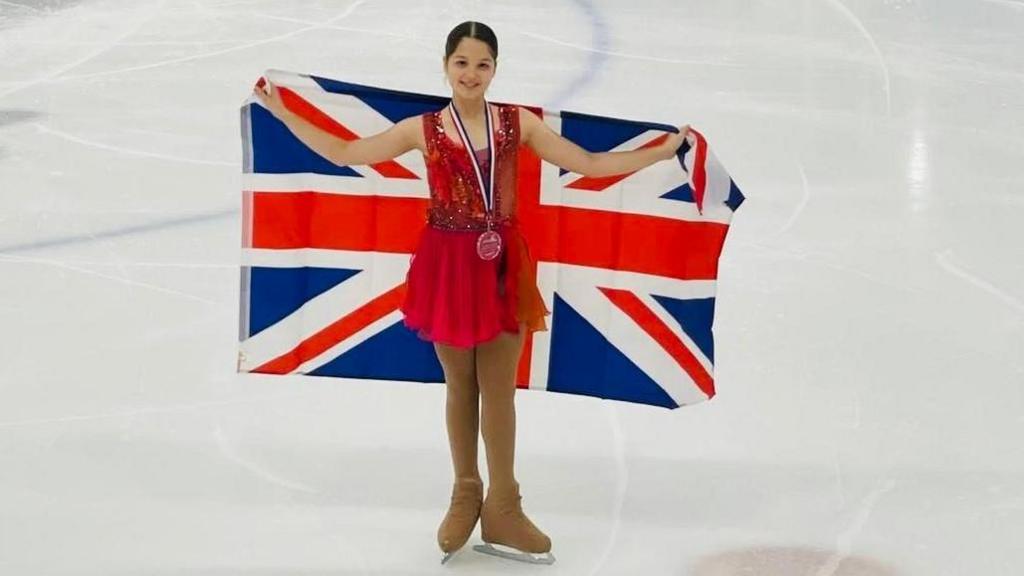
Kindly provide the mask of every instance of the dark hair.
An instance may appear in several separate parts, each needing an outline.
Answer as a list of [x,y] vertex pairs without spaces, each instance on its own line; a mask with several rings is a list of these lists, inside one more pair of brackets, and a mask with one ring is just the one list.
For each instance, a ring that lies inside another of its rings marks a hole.
[[447,38],[445,53],[445,61],[447,61],[464,38],[472,38],[483,42],[487,44],[490,50],[492,58],[497,60],[498,52],[498,43],[497,38],[493,30],[485,24],[473,21],[467,21],[458,25],[452,29]]

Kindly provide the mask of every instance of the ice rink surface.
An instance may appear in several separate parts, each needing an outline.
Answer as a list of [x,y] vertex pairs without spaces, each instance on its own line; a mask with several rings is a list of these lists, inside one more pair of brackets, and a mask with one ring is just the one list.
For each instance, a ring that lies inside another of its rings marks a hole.
[[[1024,572],[1024,4],[1016,0],[430,1],[0,0],[0,574],[142,576],[510,574],[749,576],[1016,576]],[[718,395],[710,402],[674,411],[535,391],[520,393],[517,470],[527,513],[554,539],[555,566],[533,568],[465,551],[443,568],[433,535],[448,503],[451,475],[440,385],[236,375],[241,152],[238,109],[265,68],[279,68],[397,89],[448,94],[440,64],[445,34],[466,18],[490,23],[502,43],[491,99],[699,127],[749,198],[734,220],[722,260],[716,322]]]

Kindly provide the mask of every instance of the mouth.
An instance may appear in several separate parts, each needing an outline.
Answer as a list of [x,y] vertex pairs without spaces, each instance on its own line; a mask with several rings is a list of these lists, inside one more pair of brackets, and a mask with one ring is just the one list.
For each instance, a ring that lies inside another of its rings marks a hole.
[[472,83],[460,82],[460,85],[467,89],[471,90],[476,88],[481,84],[477,83]]

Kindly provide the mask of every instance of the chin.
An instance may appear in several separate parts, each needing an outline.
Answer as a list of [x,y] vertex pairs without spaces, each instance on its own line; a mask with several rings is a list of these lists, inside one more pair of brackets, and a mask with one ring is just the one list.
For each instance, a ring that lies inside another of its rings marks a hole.
[[458,86],[457,93],[461,96],[465,98],[472,98],[479,97],[483,96],[485,91],[482,87],[478,87],[470,89],[462,86]]

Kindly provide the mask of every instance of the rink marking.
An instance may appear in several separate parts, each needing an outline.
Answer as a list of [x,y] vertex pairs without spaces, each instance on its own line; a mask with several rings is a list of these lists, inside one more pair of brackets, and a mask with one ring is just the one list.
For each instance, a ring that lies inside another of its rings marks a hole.
[[223,218],[239,214],[238,208],[213,212],[205,212],[190,216],[166,219],[148,224],[129,226],[96,233],[90,233],[59,237],[4,246],[0,246],[0,255],[8,256],[15,252],[51,248],[56,246],[82,244],[106,239],[158,231],[182,225],[190,225]]
[[1024,9],[1024,2],[1020,2],[1012,0],[982,0],[989,3],[998,4],[1004,6],[1009,6],[1014,8],[1020,10]]
[[796,164],[802,183],[802,197],[800,202],[790,217],[786,222],[773,236],[778,236],[783,234],[789,230],[795,223],[802,213],[809,201],[810,196],[808,180],[803,166],[801,162],[797,160]]
[[254,17],[297,24],[309,25],[317,28],[342,31],[347,32],[353,32],[401,39],[410,41],[424,47],[431,47],[433,46],[419,38],[410,35],[371,29],[345,26],[327,25],[316,25],[316,23],[311,21],[268,14],[253,14]]
[[214,161],[162,154],[127,148],[92,141],[37,123],[31,124],[42,132],[79,144],[99,149],[121,153],[159,159],[205,165],[237,167],[237,162]]
[[161,12],[166,0],[159,0],[155,9],[144,17],[133,27],[116,38],[112,42],[105,44],[100,48],[58,69],[33,79],[19,83],[5,92],[0,92],[0,99],[36,85],[54,81],[62,80],[69,77],[62,75],[66,72],[73,69],[102,55],[112,49],[120,45],[122,41],[141,30],[152,19]]
[[135,33],[138,29],[132,31],[105,48],[50,75],[18,85],[6,92],[0,94],[0,98],[33,85],[43,83],[92,78],[150,69],[202,59],[242,50],[279,41],[308,31],[327,28],[336,21],[346,17],[368,0],[357,0],[342,13],[321,24],[312,25],[269,38],[239,45],[224,49],[190,56],[154,62],[148,64],[78,75],[60,75],[66,71],[72,69],[89,60],[98,56],[117,45],[120,40]]
[[754,242],[732,239],[729,243],[744,247],[755,248],[776,256],[808,264],[821,266],[853,275],[885,287],[916,294],[929,294],[927,290],[911,285],[892,282],[859,269],[823,261],[815,254],[799,253]]
[[890,72],[883,56],[873,36],[864,25],[862,21],[839,0],[825,0],[843,14],[857,29],[869,44],[877,59],[883,74],[885,98],[886,102],[886,115],[891,117],[891,87]]
[[581,7],[588,17],[592,33],[591,36],[595,45],[594,50],[590,51],[592,55],[583,69],[579,77],[567,83],[564,89],[548,102],[544,107],[549,108],[562,109],[571,96],[578,92],[585,86],[593,82],[597,75],[599,69],[603,67],[607,61],[607,56],[603,51],[610,46],[610,37],[605,19],[599,10],[588,0],[574,0],[577,5]]
[[74,422],[101,420],[115,418],[132,417],[147,414],[162,414],[186,411],[190,412],[203,408],[249,404],[267,401],[278,401],[283,398],[298,396],[298,391],[293,389],[290,391],[264,395],[257,397],[248,397],[232,400],[222,400],[172,405],[167,407],[149,407],[122,411],[75,415],[47,418],[41,418],[0,422],[0,428],[46,424],[62,424]]
[[752,66],[738,63],[727,63],[704,60],[685,60],[652,56],[609,50],[603,50],[585,46],[536,33],[518,30],[514,31],[521,35],[538,40],[587,52],[592,52],[615,57],[661,63],[691,65],[708,65],[721,67],[742,68],[750,68]]
[[834,576],[840,568],[844,560],[851,556],[854,541],[862,533],[867,522],[882,496],[892,491],[896,485],[896,481],[890,478],[879,482],[875,489],[862,500],[862,506],[846,530],[839,534],[836,538],[836,551],[831,554],[826,562],[819,567],[814,576]]
[[47,14],[44,10],[26,4],[22,4],[6,0],[0,0],[0,4],[6,5],[18,8],[29,10],[36,13],[41,14]]
[[[0,261],[48,265],[102,278],[133,286],[145,288],[155,291],[188,299],[212,305],[216,307],[222,307],[223,303],[189,293],[171,289],[158,285],[116,276],[72,265],[63,261],[21,257],[5,254],[0,255]],[[118,266],[117,262],[111,265]]]
[[950,258],[952,254],[952,250],[948,250],[935,253],[935,260],[937,264],[949,273],[962,279],[1002,301],[1019,312],[1024,312],[1024,303],[1016,299],[996,286],[977,276],[972,274],[950,262]]
[[298,482],[289,480],[275,474],[251,461],[242,458],[228,441],[227,437],[219,426],[214,429],[214,438],[219,449],[225,458],[237,464],[267,482],[293,490],[313,494],[318,494],[322,491]]

